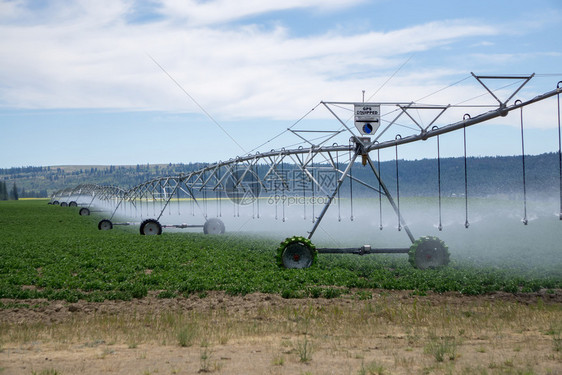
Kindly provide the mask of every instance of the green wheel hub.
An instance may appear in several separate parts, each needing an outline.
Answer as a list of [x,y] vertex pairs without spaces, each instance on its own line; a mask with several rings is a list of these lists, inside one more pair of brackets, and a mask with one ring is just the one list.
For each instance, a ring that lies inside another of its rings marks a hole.
[[317,252],[314,245],[312,244],[310,240],[304,237],[295,236],[285,239],[279,246],[277,254],[277,262],[280,267],[289,268],[308,268],[315,264],[317,257]]
[[419,269],[438,268],[448,265],[450,254],[447,247],[443,241],[436,237],[428,236],[420,238],[412,244],[408,253],[409,255],[409,262],[415,267]]

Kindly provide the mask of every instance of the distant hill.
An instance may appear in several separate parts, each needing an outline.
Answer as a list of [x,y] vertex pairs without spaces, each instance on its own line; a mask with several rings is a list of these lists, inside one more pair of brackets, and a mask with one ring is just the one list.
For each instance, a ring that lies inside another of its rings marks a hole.
[[[4,180],[9,188],[15,182],[21,197],[45,197],[60,189],[86,183],[106,185],[115,185],[126,189],[158,176],[185,174],[203,167],[206,163],[191,163],[187,164],[145,164],[133,166],[83,166],[79,165],[17,168],[0,169],[0,180]],[[496,157],[471,157],[467,159],[467,168],[469,195],[474,196],[503,195],[510,197],[522,195],[522,167],[521,156],[498,156]],[[437,196],[437,159],[424,159],[420,160],[398,160],[400,193],[404,196]],[[526,155],[526,166],[527,190],[530,195],[557,193],[560,188],[558,153],[547,153],[538,155]],[[442,158],[441,163],[441,186],[443,196],[460,196],[464,194],[464,158]],[[396,161],[381,162],[381,176],[392,193],[396,191]],[[353,176],[367,180],[374,186],[378,186],[370,169],[358,163],[353,169]],[[356,183],[352,187],[355,194],[364,195],[370,190]],[[345,193],[350,187],[347,182],[342,188]],[[265,173],[266,167],[260,167],[257,173]],[[291,169],[291,165],[285,164],[285,168]]]

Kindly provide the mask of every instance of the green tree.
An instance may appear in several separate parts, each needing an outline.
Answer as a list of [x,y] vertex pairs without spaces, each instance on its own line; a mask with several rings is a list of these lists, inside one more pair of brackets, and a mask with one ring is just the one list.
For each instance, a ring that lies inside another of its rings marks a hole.
[[10,193],[10,199],[14,200],[18,200],[19,197],[18,194],[16,183],[14,182],[12,189]]
[[6,200],[8,199],[7,194],[6,186],[4,181],[0,181],[0,200]]

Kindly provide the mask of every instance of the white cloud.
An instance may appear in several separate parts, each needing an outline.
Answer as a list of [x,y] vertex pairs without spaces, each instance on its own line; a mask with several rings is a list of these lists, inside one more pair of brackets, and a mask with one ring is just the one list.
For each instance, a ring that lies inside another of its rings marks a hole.
[[229,22],[247,17],[278,11],[307,8],[320,8],[332,10],[352,6],[365,1],[366,0],[286,0],[282,1],[276,0],[239,0],[235,1],[229,0],[200,1],[194,0],[163,0],[161,6],[160,12],[168,17],[175,19],[183,19],[187,21],[190,26],[199,26]]
[[487,41],[482,41],[471,45],[471,47],[475,48],[476,47],[491,47],[495,45],[493,42]]
[[20,13],[21,5],[22,7],[23,0],[18,0],[16,1],[0,2],[0,19],[3,20],[8,20],[17,18]]
[[[0,106],[19,108],[113,108],[131,110],[200,111],[146,55],[151,55],[193,96],[219,118],[265,117],[270,118],[295,118],[320,100],[359,98],[362,88],[370,95],[410,54],[430,51],[471,38],[491,38],[503,31],[496,27],[472,21],[453,20],[420,24],[386,32],[374,31],[352,35],[342,35],[328,28],[324,34],[307,37],[294,37],[282,24],[270,30],[254,24],[234,26],[224,24],[230,21],[281,10],[303,8],[303,1],[193,1],[163,0],[160,10],[167,18],[145,23],[128,23],[126,19],[135,6],[133,0],[74,1],[53,1],[43,10],[24,8],[24,1],[8,2],[0,0],[0,7],[11,21],[0,24],[0,49],[8,52],[0,62]],[[397,77],[376,97],[380,100],[413,100],[439,89],[454,76],[459,77],[457,69],[446,69],[437,64],[423,70],[405,71]],[[308,8],[343,7],[359,3],[340,0],[313,0],[305,3]],[[462,87],[434,97],[447,103],[469,96],[473,89]],[[510,54],[500,55],[472,55],[481,60],[490,59],[509,61]],[[18,17],[26,22],[13,23]],[[208,26],[217,23],[223,24],[216,28]]]

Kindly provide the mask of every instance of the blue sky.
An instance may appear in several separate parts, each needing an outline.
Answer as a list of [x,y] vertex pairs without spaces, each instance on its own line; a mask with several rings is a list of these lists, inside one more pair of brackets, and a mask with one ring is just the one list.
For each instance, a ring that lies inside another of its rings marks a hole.
[[[88,0],[64,1],[0,0],[0,168],[26,166],[83,164],[90,165],[209,162],[228,159],[252,150],[280,133],[284,134],[263,146],[262,151],[298,144],[299,139],[285,129],[337,129],[341,126],[323,106],[316,107],[320,101],[361,101],[363,89],[370,101],[397,102],[421,101],[430,104],[455,104],[470,99],[469,104],[489,104],[495,102],[469,74],[537,74],[516,97],[523,100],[555,88],[562,75],[562,2],[557,0],[509,1],[284,0],[213,0],[205,1],[183,0]],[[517,154],[520,149],[518,112],[507,117],[468,129],[469,155]],[[530,154],[557,150],[556,97],[525,109],[526,150]],[[404,146],[400,151],[400,158],[435,157],[435,143]],[[442,146],[444,156],[457,156],[463,153],[459,134],[443,135]],[[477,109],[448,110],[440,119],[439,126],[459,120],[465,112],[477,114]],[[500,89],[507,82],[489,83],[505,96],[515,86]],[[422,123],[431,122],[431,113],[416,113]],[[313,112],[295,126],[295,122],[316,106]],[[341,109],[342,119],[349,120],[349,111]],[[350,134],[343,134],[337,141],[345,143]],[[407,135],[409,126],[396,130]]]

